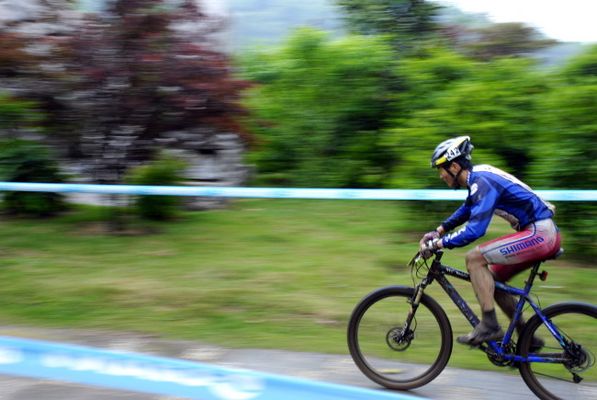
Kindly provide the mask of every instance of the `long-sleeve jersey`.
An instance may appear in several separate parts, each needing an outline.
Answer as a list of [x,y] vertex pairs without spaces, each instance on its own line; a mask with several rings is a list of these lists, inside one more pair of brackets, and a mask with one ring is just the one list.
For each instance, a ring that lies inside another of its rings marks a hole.
[[464,203],[447,219],[442,224],[443,229],[448,232],[468,221],[466,226],[443,237],[443,246],[447,248],[462,247],[484,235],[494,213],[506,219],[514,229],[519,230],[531,223],[539,220],[553,217],[555,207],[542,199],[525,184],[513,176],[497,168],[487,165],[473,166],[467,180],[468,195]]

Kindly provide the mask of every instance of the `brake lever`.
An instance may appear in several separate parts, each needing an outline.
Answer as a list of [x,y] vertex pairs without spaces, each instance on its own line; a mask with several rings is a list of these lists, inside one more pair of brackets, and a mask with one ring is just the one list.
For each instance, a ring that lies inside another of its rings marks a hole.
[[407,265],[407,266],[412,268],[413,267],[419,263],[422,256],[420,252],[417,252]]

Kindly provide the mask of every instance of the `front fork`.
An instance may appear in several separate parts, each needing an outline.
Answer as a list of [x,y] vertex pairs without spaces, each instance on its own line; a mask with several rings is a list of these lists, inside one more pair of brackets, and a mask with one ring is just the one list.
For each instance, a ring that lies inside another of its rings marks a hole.
[[425,289],[431,282],[431,278],[426,277],[420,284],[415,286],[413,295],[409,301],[410,305],[410,309],[406,319],[405,324],[403,330],[405,332],[411,332],[411,327],[415,318],[416,311],[419,305]]

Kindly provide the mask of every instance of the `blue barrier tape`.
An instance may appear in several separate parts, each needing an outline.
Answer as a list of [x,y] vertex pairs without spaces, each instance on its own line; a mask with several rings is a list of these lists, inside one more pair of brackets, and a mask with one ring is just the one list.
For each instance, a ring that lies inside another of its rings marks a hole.
[[121,352],[114,352],[84,347],[0,336],[0,373],[21,376],[57,380],[155,394],[205,400],[302,400],[306,399],[323,400],[422,400],[418,397],[368,389],[318,382],[246,370],[223,368],[195,362]]
[[[195,196],[208,197],[235,198],[279,198],[312,199],[387,200],[464,200],[467,191],[412,189],[341,189],[293,188],[262,188],[240,187],[215,187],[211,186],[201,187],[171,186],[114,185],[74,184],[32,183],[0,182],[0,191],[21,191],[44,192],[143,195]],[[536,193],[548,201],[597,201],[597,190],[537,190]]]

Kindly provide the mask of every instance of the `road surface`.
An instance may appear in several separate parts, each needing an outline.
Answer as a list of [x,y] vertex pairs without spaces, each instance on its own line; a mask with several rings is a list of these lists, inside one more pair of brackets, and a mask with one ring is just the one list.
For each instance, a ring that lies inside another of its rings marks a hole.
[[[226,367],[250,369],[264,372],[315,380],[382,390],[378,385],[370,381],[357,369],[349,355],[334,355],[315,353],[303,353],[278,350],[250,349],[230,349],[192,341],[163,340],[154,337],[123,333],[78,330],[44,329],[0,326],[0,335],[61,342],[95,347],[110,350],[123,350],[153,355],[198,361]],[[407,394],[437,400],[460,400],[464,399],[493,400],[526,400],[534,397],[518,375],[495,372],[462,370],[448,367],[431,383]],[[168,397],[104,389],[58,382],[5,376],[0,376],[0,400],[176,400],[172,397]]]

